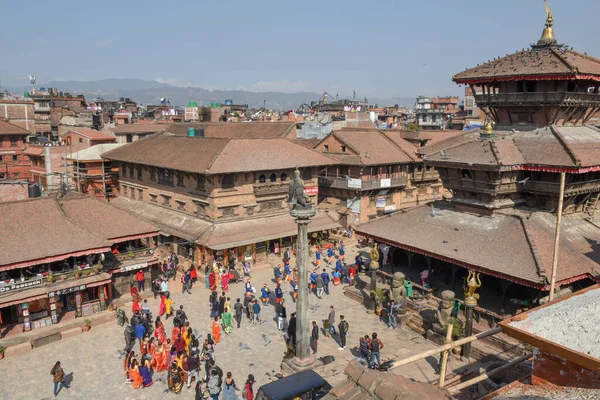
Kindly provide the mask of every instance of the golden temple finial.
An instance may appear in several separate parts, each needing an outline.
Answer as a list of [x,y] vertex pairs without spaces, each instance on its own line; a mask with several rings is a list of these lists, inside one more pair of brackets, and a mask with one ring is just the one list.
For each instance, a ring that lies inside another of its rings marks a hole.
[[537,44],[539,46],[547,46],[552,45],[557,43],[554,35],[553,24],[553,18],[552,13],[548,4],[548,0],[544,0],[546,11],[547,17],[545,27],[541,37]]

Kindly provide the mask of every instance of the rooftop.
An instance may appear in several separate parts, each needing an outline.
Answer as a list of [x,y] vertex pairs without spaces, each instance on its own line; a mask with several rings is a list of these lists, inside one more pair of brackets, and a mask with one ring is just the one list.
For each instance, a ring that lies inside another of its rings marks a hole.
[[101,143],[68,155],[65,158],[74,160],[83,161],[101,161],[102,159],[101,154],[114,149],[120,147],[124,145],[124,143]]
[[[515,210],[491,216],[483,216],[454,210],[447,202],[435,202],[434,211],[428,206],[422,206],[392,214],[361,225],[357,230],[357,234],[365,234],[382,242],[424,254],[493,276],[532,287],[541,288],[549,287],[554,239],[555,217],[549,213]],[[563,285],[582,278],[600,279],[600,246],[600,233],[595,224],[588,222],[581,214],[563,216],[557,276],[557,285]]]
[[0,135],[28,135],[31,133],[30,132],[22,128],[12,124],[7,121],[7,120],[0,118]]
[[484,168],[517,169],[525,165],[543,167],[562,167],[572,169],[587,168],[600,165],[600,129],[590,126],[576,127],[552,126],[524,132],[514,131],[495,131],[496,138],[481,138],[479,130],[466,132],[458,136],[420,148],[418,152],[427,156],[427,160],[437,165],[452,164],[458,164]]
[[115,137],[108,133],[89,128],[75,127],[77,128],[68,129],[70,130],[66,132],[60,136],[64,136],[71,132],[87,138],[91,140],[110,140],[114,141]]
[[[205,137],[188,137],[167,132],[147,137],[103,154],[104,158],[111,159],[119,161],[203,174],[216,174],[261,171],[330,165],[337,164],[335,160],[288,139],[283,138],[245,137],[259,135],[254,127],[239,138],[213,137],[209,135]],[[254,124],[237,124],[231,123],[226,125],[249,126]]]

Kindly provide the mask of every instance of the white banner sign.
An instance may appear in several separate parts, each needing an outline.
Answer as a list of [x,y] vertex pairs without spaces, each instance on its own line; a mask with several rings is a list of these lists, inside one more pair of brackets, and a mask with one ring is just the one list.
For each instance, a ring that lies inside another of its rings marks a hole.
[[384,187],[390,187],[391,185],[391,179],[389,178],[385,179],[381,179],[381,184],[379,185],[383,188]]
[[122,267],[120,268],[120,272],[124,272],[134,270],[145,268],[146,268],[148,264],[147,262],[142,262],[144,263],[140,263]]
[[347,182],[348,182],[348,188],[355,188],[359,189],[362,187],[362,183],[361,179],[357,179],[349,178]]
[[395,212],[396,210],[396,205],[394,204],[392,205],[386,205],[384,209],[384,212],[387,213]]

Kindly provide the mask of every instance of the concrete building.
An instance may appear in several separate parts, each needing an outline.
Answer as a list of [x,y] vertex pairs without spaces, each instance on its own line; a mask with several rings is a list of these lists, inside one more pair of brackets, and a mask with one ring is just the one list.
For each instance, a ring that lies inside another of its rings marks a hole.
[[319,207],[336,210],[343,226],[355,226],[393,212],[432,201],[435,196],[441,197],[443,188],[437,172],[429,165],[425,166],[416,154],[416,147],[402,138],[400,131],[357,128],[344,128],[329,135],[315,146],[316,150],[337,160],[338,164],[322,169],[319,175]]
[[434,97],[418,96],[416,102],[415,111],[416,121],[417,125],[423,129],[445,129],[449,118],[454,114],[459,111],[459,98],[450,96],[446,97]]
[[29,131],[0,119],[0,180],[27,180],[30,176],[30,168],[31,164],[26,154],[24,154],[25,140],[30,133]]
[[[230,256],[240,261],[263,261],[271,253],[279,254],[283,247],[292,245],[297,228],[287,208],[288,187],[296,166],[301,169],[308,196],[316,206],[317,200],[319,170],[328,165],[336,164],[335,160],[295,142],[296,125],[287,123],[209,123],[205,124],[173,124],[165,127],[165,131],[103,154],[104,159],[120,164],[120,195],[110,203],[161,227],[161,242],[170,244],[179,255],[193,259],[195,263],[207,263],[214,259],[227,261]],[[340,225],[321,212],[308,227],[311,232],[331,229]]]
[[[475,94],[477,104],[496,122],[496,130],[490,122],[484,130],[476,130],[418,149],[428,165],[435,167],[452,198],[427,207],[420,207],[361,225],[357,232],[393,247],[392,262],[404,269],[408,277],[424,270],[435,270],[431,285],[438,290],[450,286],[462,297],[456,286],[470,270],[481,272],[483,286],[481,306],[494,309],[498,313],[513,313],[524,304],[535,304],[549,292],[554,262],[553,253],[558,206],[562,204],[562,226],[557,255],[556,288],[581,288],[600,280],[599,225],[594,218],[600,196],[600,130],[592,126],[583,126],[600,104],[600,60],[558,44],[553,35],[552,20],[549,15],[542,39],[526,50],[497,59],[455,75],[454,82],[483,87],[483,95]],[[564,202],[560,204],[561,174],[564,174]]]

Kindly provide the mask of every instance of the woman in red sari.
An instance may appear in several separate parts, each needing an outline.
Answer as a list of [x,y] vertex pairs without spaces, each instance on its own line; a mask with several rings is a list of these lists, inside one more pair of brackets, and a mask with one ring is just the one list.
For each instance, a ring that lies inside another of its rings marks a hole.
[[166,333],[164,329],[164,327],[161,321],[160,322],[160,317],[157,317],[155,324],[154,336],[159,344],[161,345],[165,342],[166,338]]
[[224,272],[221,276],[221,278],[222,290],[226,292],[228,291],[228,288],[229,276],[227,272]]
[[197,271],[196,267],[192,264],[190,268],[190,276],[193,284],[194,283],[197,281]]
[[167,359],[168,355],[166,348],[162,345],[158,345],[155,349],[152,356],[152,367],[155,371],[155,372],[159,373],[168,369]]
[[134,299],[132,307],[132,314],[135,314],[136,311],[141,312],[141,307],[137,298],[135,299]]
[[216,291],[217,289],[217,285],[216,276],[213,270],[209,275],[208,277],[209,279],[209,289],[212,291]]
[[166,310],[166,303],[165,305],[166,296],[163,294],[161,297],[161,299],[159,307],[159,312],[158,316],[161,316],[165,314]]
[[138,389],[142,386],[143,380],[139,370],[138,360],[134,359],[131,366],[129,370],[130,379],[133,381],[132,384],[134,389]]
[[138,303],[140,299],[141,301],[141,297],[137,288],[133,285],[131,285],[130,289],[130,293],[133,299],[138,301]]

